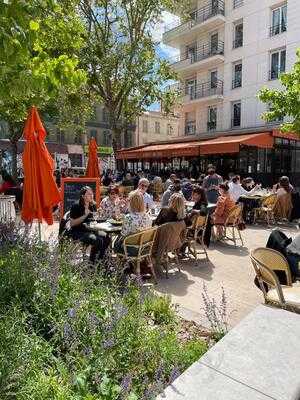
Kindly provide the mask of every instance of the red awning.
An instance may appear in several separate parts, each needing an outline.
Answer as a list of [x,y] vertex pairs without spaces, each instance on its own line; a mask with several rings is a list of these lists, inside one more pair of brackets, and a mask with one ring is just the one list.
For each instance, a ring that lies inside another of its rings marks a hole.
[[266,133],[248,134],[244,135],[228,136],[218,137],[218,138],[205,141],[199,143],[200,147],[200,155],[214,154],[237,153],[240,151],[240,145],[254,146],[260,148],[273,148],[274,138],[270,132],[264,132]]
[[170,158],[188,156],[199,156],[199,151],[200,141],[194,141],[192,142],[173,143],[165,144],[160,144],[144,146],[139,148],[128,150],[122,150],[118,151],[117,158],[120,159],[153,159]]

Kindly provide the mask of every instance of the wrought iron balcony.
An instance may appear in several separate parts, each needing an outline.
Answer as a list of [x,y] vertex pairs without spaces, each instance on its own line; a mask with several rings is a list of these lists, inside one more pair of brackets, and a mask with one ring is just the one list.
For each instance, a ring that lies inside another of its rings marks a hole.
[[234,40],[233,41],[233,49],[235,49],[243,46],[243,37],[239,37]]
[[203,83],[195,84],[195,86],[186,86],[184,92],[184,93],[187,97],[188,95],[190,100],[193,100],[212,96],[217,95],[223,95],[223,81],[221,80],[217,80],[215,81],[207,82]]
[[192,64],[217,55],[223,55],[224,53],[224,42],[220,41],[216,42],[218,43],[212,45],[212,44],[208,43],[196,48],[194,52],[190,52],[184,56],[178,56],[170,60],[171,63],[174,64],[187,61],[190,64]]
[[217,121],[208,121],[207,124],[207,131],[215,131],[217,127]]
[[237,88],[242,87],[242,78],[241,77],[233,79],[232,84],[232,89],[233,89]]
[[173,23],[165,26],[165,32],[169,32],[185,25],[188,23],[189,24],[189,28],[191,28],[196,25],[200,24],[213,17],[217,15],[225,15],[225,10],[224,1],[222,0],[217,0],[215,1],[211,1],[211,3],[191,13],[191,18],[188,22],[178,24],[178,22]]
[[231,123],[231,127],[234,128],[239,128],[241,125],[241,118],[239,117],[234,117],[233,119],[232,117]]
[[244,0],[234,0],[233,3],[233,8],[235,9],[239,7],[244,5]]
[[287,31],[287,26],[285,22],[284,24],[280,24],[271,26],[270,29],[270,37],[274,36]]
[[274,80],[280,79],[279,78],[280,74],[285,73],[285,71],[281,71],[278,69],[273,69],[275,70],[270,70],[269,73],[269,78],[268,76],[269,81]]

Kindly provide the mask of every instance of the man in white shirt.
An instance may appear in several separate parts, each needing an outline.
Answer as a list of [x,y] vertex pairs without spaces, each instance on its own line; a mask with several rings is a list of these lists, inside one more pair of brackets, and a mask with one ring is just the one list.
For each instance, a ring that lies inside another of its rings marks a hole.
[[261,185],[256,185],[252,190],[248,191],[247,191],[241,186],[240,182],[240,178],[238,175],[234,177],[230,183],[229,181],[229,194],[231,198],[234,202],[237,202],[239,198],[243,195],[250,195],[254,193],[260,186]]
[[145,178],[141,178],[139,181],[137,190],[143,195],[144,202],[145,204],[146,210],[153,209],[154,207],[154,202],[152,197],[147,191],[150,184],[149,180]]

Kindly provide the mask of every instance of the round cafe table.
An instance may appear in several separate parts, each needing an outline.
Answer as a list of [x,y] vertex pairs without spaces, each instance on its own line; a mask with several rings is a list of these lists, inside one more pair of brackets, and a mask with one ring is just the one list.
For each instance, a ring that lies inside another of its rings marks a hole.
[[15,198],[15,196],[7,195],[0,195],[0,222],[3,223],[8,223],[16,220],[16,213],[14,204]]

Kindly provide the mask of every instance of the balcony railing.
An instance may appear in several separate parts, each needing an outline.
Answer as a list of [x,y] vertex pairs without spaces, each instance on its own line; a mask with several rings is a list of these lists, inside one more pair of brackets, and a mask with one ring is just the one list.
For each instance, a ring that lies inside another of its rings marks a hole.
[[285,24],[277,24],[279,25],[274,25],[270,27],[270,37],[277,35],[281,33],[286,32],[287,28],[287,25]]
[[196,48],[194,52],[191,52],[185,56],[177,56],[169,61],[173,64],[184,61],[189,60],[190,64],[192,64],[217,55],[223,55],[224,53],[224,42],[220,41],[217,42],[219,43],[213,44],[213,45],[209,43],[202,46]]
[[244,0],[233,0],[233,8],[235,9],[239,7],[243,6],[244,2]]
[[239,128],[241,125],[241,118],[239,117],[234,117],[236,118],[232,118],[231,123],[231,127],[234,128]]
[[192,135],[196,134],[196,121],[190,121],[186,123],[185,128],[185,135]]
[[232,89],[233,89],[237,88],[242,87],[242,79],[240,78],[235,78],[232,82]]
[[207,124],[207,131],[215,131],[217,127],[217,121],[208,121]]
[[[205,6],[191,13],[191,19],[187,22],[190,23],[190,27],[200,24],[213,17],[217,15],[225,15],[225,10],[224,1],[222,0],[218,0],[216,1],[212,1],[211,4]],[[181,24],[178,24],[178,22],[176,22],[165,26],[165,32],[170,31],[186,24],[186,22]]]
[[235,38],[237,39],[233,40],[233,49],[235,49],[243,46],[243,38]]
[[194,86],[186,86],[185,88],[184,95],[189,96],[190,100],[193,100],[211,96],[218,95],[223,95],[223,81],[219,80],[208,82],[197,84]]

